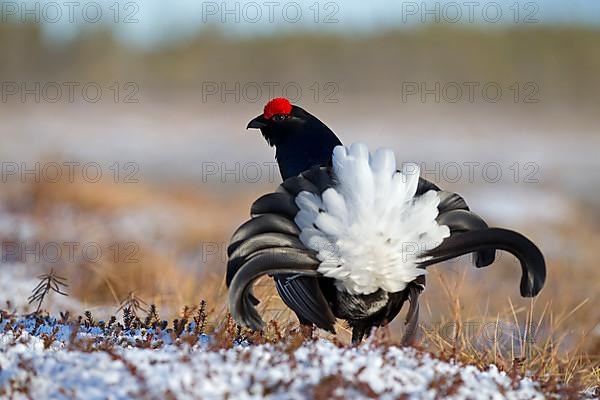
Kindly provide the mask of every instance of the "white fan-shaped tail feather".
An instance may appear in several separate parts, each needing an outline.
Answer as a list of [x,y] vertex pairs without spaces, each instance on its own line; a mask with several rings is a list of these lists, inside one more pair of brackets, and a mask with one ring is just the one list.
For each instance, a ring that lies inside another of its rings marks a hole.
[[406,285],[425,273],[425,270],[417,267],[423,253],[439,245],[450,233],[448,227],[437,223],[439,196],[433,190],[415,198],[419,177],[419,168],[415,165],[407,165],[404,169],[411,172],[398,172],[393,151],[379,148],[372,157],[364,144],[356,143],[349,148],[338,146],[334,149],[332,163],[335,180],[335,186],[324,191],[321,196],[302,191],[295,200],[300,210],[294,220],[301,230],[300,239],[306,246],[316,251],[321,262],[318,271],[326,276],[337,279],[338,286],[353,294],[369,294],[381,289],[391,292],[397,292],[405,289]]

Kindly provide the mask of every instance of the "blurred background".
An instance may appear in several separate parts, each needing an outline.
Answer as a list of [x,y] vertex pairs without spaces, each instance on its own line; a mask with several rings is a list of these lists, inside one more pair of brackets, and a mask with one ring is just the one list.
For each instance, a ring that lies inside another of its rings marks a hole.
[[[444,188],[462,193],[471,207],[492,224],[522,231],[541,247],[548,261],[548,285],[533,305],[518,296],[519,265],[505,253],[492,267],[476,271],[466,258],[432,269],[423,301],[421,322],[431,330],[459,311],[466,322],[504,321],[511,326],[522,326],[533,309],[539,337],[561,337],[565,352],[584,349],[593,355],[600,355],[600,271],[596,251],[600,245],[600,75],[600,2],[590,1],[400,2],[371,1],[215,2],[180,1],[175,4],[143,0],[82,2],[0,2],[0,161],[1,169],[0,212],[0,299],[2,306],[26,311],[36,308],[26,302],[37,276],[53,269],[68,280],[68,297],[52,296],[44,306],[52,311],[69,309],[78,314],[88,309],[101,316],[111,314],[131,292],[170,317],[206,298],[216,317],[226,313],[224,274],[227,241],[236,227],[247,219],[250,204],[258,196],[275,188],[280,180],[272,152],[258,132],[244,130],[270,98],[286,96],[323,120],[347,144],[362,140],[372,149],[392,146],[399,161],[420,163],[422,175]],[[292,321],[267,280],[262,284],[263,312],[282,322]],[[392,332],[402,331],[399,320]]]

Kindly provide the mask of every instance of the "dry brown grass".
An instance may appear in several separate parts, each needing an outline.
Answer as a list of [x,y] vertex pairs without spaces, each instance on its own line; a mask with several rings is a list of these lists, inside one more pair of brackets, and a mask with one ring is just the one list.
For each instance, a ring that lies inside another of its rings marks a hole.
[[[550,301],[537,300],[520,301],[521,305],[516,306],[509,297],[506,301],[506,309],[493,314],[487,309],[480,314],[474,314],[466,310],[462,303],[472,300],[467,293],[450,286],[440,275],[440,285],[446,288],[448,311],[433,328],[422,326],[423,336],[420,346],[437,354],[441,354],[483,368],[492,363],[507,371],[515,371],[546,383],[550,387],[558,389],[561,383],[586,388],[593,388],[599,385],[597,370],[600,366],[600,358],[591,350],[598,338],[590,338],[590,327],[594,325],[593,321],[586,321],[582,318],[585,308],[590,306],[587,298],[571,309],[556,306]],[[494,307],[500,307],[501,301],[489,297],[485,302],[494,303]]]
[[[565,255],[548,257],[548,285],[534,301],[518,297],[519,266],[506,255],[489,268],[478,271],[468,265],[468,259],[431,269],[422,302],[420,347],[443,357],[454,358],[483,368],[492,363],[508,371],[529,374],[554,390],[566,390],[565,397],[574,394],[559,386],[564,383],[579,389],[600,387],[600,335],[597,330],[600,316],[598,284],[600,277],[595,251],[600,244],[597,226],[583,216],[568,224],[549,228],[547,232],[568,240],[576,251]],[[90,308],[108,306],[117,310],[122,300],[132,291],[147,303],[157,305],[163,317],[170,319],[178,316],[185,305],[198,304],[203,299],[208,301],[208,325],[219,332],[229,325],[226,305],[227,291],[223,280],[225,259],[224,250],[204,260],[198,252],[199,243],[217,243],[225,245],[233,229],[248,217],[248,205],[264,189],[257,186],[231,196],[208,195],[199,189],[175,187],[168,189],[138,185],[119,185],[105,182],[94,184],[37,184],[9,196],[9,204],[21,204],[14,211],[33,215],[45,229],[41,237],[52,238],[54,221],[47,219],[55,207],[67,205],[77,211],[81,220],[91,219],[100,224],[117,212],[125,212],[159,206],[178,216],[177,230],[154,233],[157,239],[140,245],[136,264],[104,259],[99,263],[65,263],[56,270],[69,279],[69,294]],[[262,279],[255,292],[262,300],[260,310],[266,320],[276,320],[275,331],[293,331],[297,321],[277,296],[270,279]],[[398,341],[402,331],[402,319],[398,318],[384,331],[391,342]],[[336,340],[349,343],[349,330],[339,323]],[[110,231],[105,239],[108,244],[122,233]],[[507,339],[509,334],[515,334],[512,340]]]

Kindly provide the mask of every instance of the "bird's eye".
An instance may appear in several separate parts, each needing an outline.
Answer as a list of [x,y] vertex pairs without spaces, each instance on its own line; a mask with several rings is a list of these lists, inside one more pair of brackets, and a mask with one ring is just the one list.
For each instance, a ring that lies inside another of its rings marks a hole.
[[273,116],[273,120],[277,121],[281,121],[285,119],[286,119],[287,116],[284,114],[277,114]]

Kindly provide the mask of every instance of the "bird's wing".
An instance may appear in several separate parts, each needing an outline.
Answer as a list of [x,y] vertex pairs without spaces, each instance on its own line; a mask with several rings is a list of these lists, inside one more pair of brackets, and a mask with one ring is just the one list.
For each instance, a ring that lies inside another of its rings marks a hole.
[[295,312],[301,324],[306,325],[313,324],[322,329],[335,333],[335,319],[328,303],[324,296],[319,284],[319,279],[315,278],[296,276],[287,274],[274,276],[278,293],[286,305]]
[[275,277],[277,290],[285,304],[295,312],[302,323],[312,323],[320,328],[334,332],[335,318],[319,284],[317,269],[319,262],[314,252],[306,248],[298,238],[299,231],[293,220],[298,210],[294,200],[299,192],[304,191],[319,194],[332,184],[331,177],[326,167],[309,170],[297,177],[288,179],[281,184],[277,192],[268,194],[258,199],[251,207],[252,219],[243,224],[234,234],[228,249],[227,284],[230,288],[230,307],[232,314],[236,320],[256,330],[263,325],[254,307],[259,302],[252,294],[252,284],[259,275],[269,274]]

